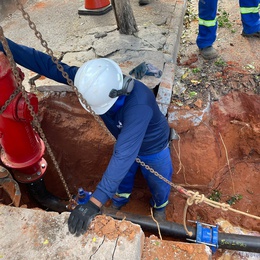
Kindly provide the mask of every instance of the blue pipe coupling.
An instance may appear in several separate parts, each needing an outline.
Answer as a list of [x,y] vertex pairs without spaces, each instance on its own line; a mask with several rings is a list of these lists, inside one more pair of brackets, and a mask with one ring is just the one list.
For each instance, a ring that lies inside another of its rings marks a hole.
[[212,225],[204,223],[201,223],[197,221],[188,221],[196,223],[196,240],[190,239],[187,238],[187,240],[198,243],[203,244],[204,244],[210,247],[213,253],[214,253],[217,251],[218,245],[218,225]]

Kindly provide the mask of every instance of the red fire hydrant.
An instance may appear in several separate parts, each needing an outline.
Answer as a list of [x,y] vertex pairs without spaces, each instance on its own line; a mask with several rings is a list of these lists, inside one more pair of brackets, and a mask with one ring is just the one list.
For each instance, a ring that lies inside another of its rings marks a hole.
[[[0,137],[1,159],[4,165],[13,169],[14,176],[16,180],[22,183],[30,183],[42,178],[47,168],[47,164],[43,156],[45,150],[45,146],[43,142],[31,125],[32,120],[33,120],[21,91],[10,103],[0,116]],[[0,52],[0,108],[4,105],[16,88],[17,84],[8,60],[4,53]],[[33,94],[27,93],[29,101],[32,106],[35,113],[38,113],[38,98]]]

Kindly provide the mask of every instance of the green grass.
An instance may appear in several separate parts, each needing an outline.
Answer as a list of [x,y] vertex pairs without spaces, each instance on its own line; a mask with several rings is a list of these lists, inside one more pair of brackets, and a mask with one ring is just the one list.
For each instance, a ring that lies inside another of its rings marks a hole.
[[233,196],[228,200],[226,201],[229,205],[233,205],[238,201],[242,199],[244,197],[240,194],[237,194]]
[[192,71],[194,74],[200,72],[202,70],[199,68],[193,68]]
[[221,200],[222,194],[219,190],[213,190],[213,191],[209,197],[207,197],[211,200],[218,202]]
[[223,67],[227,64],[226,63],[223,59],[220,58],[216,60],[214,64],[219,67]]
[[228,13],[225,11],[219,10],[219,16],[217,17],[218,25],[219,27],[224,28],[231,28],[232,26],[232,24],[229,19],[229,13]]

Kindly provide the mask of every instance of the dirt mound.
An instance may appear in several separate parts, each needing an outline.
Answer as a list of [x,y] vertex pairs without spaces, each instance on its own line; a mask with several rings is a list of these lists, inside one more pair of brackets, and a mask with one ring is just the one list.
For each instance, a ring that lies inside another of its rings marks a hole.
[[[174,118],[179,120],[170,120],[171,125],[178,133],[181,138],[173,143],[173,155],[176,174],[173,181],[179,183],[190,189],[199,191],[213,200],[230,204],[235,208],[252,214],[259,215],[260,209],[258,204],[259,192],[256,184],[259,180],[260,162],[260,152],[259,148],[260,136],[260,115],[260,74],[259,53],[257,49],[259,45],[259,39],[249,39],[241,36],[241,25],[238,2],[223,1],[219,2],[218,19],[219,25],[217,39],[214,46],[220,54],[216,60],[206,61],[199,55],[196,40],[198,27],[197,14],[197,2],[190,1],[186,12],[185,25],[180,48],[171,105],[168,114],[174,114]],[[211,209],[202,204],[188,208],[188,219],[195,219],[208,223],[214,223],[219,216],[229,220],[232,224],[259,231],[259,221],[239,215],[230,214],[221,210]],[[185,202],[179,194],[173,194],[172,199],[171,220],[181,221],[180,215]]]

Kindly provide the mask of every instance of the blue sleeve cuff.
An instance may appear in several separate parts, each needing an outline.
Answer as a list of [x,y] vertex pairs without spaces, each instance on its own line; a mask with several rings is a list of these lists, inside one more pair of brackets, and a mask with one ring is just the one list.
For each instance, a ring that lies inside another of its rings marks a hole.
[[96,189],[92,195],[93,197],[102,203],[103,206],[110,198],[110,197],[101,190],[100,189]]

